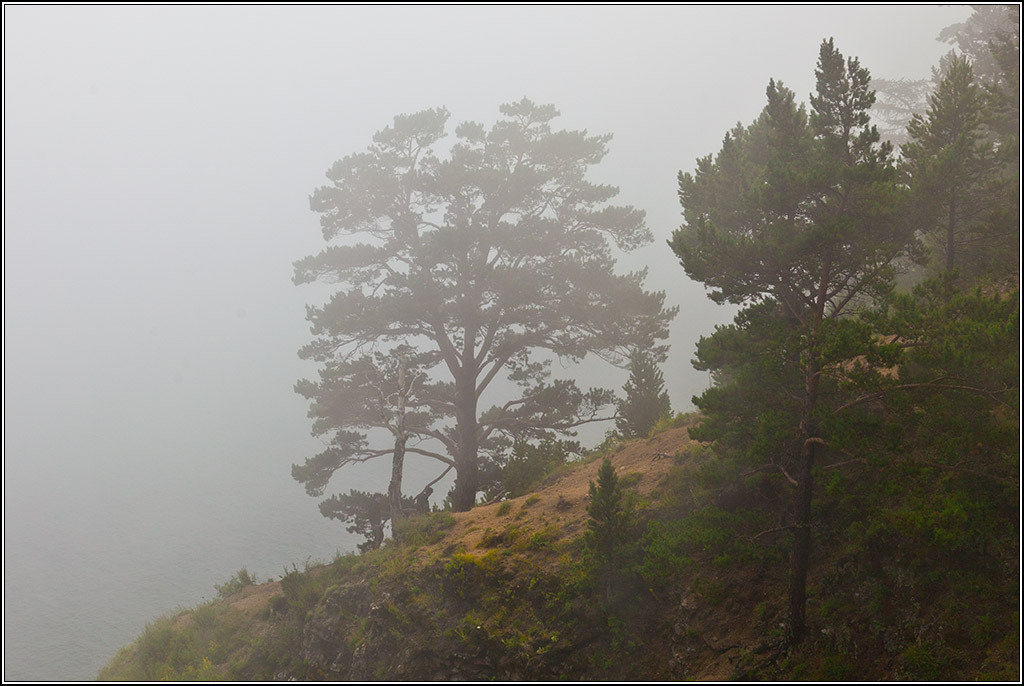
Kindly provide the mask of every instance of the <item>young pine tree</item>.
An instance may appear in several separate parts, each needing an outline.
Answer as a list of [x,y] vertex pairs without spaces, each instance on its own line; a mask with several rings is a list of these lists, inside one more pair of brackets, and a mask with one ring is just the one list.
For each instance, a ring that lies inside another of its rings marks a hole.
[[665,390],[663,374],[659,369],[654,355],[647,351],[637,348],[632,351],[629,364],[630,376],[624,387],[626,397],[617,403],[618,417],[615,422],[618,433],[625,438],[645,438],[660,418],[667,415],[671,412],[669,397]]
[[597,483],[589,482],[590,502],[586,509],[590,517],[587,537],[588,543],[598,558],[605,602],[609,603],[612,593],[612,589],[616,574],[623,560],[628,557],[628,544],[633,523],[633,509],[626,497],[623,489],[609,459],[605,458],[599,470]]

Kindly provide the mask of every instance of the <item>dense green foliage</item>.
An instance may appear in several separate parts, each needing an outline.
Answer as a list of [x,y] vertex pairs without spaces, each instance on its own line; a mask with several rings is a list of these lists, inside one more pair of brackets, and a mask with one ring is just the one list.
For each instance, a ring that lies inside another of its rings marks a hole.
[[[717,157],[699,160],[696,174],[680,174],[680,196],[686,221],[671,242],[688,274],[712,287],[711,298],[745,305],[733,323],[698,343],[696,366],[713,372],[716,385],[694,401],[706,419],[692,435],[712,442],[735,472],[772,474],[780,486],[778,531],[790,531],[793,539],[788,617],[789,640],[797,642],[806,635],[807,580],[815,525],[830,513],[819,505],[821,470],[866,463],[887,470],[896,459],[974,475],[983,482],[1016,483],[1018,439],[1019,307],[1016,294],[957,293],[957,264],[971,267],[970,280],[1015,278],[1020,262],[1003,242],[1007,215],[1019,225],[1019,208],[1006,202],[1006,189],[1014,180],[1001,172],[985,122],[986,100],[965,59],[950,59],[926,117],[915,117],[910,126],[911,143],[904,146],[909,192],[896,173],[889,145],[881,144],[867,114],[874,101],[867,72],[854,60],[844,60],[828,40],[822,45],[809,118],[774,80],[768,87],[768,106],[752,126],[731,131]],[[939,216],[948,275],[907,295],[894,294],[895,275],[923,253],[916,236],[928,237]],[[946,510],[979,494],[951,496],[939,482],[935,498],[914,505]],[[997,486],[988,492],[988,506],[1003,512],[1007,493]]]
[[524,440],[515,440],[509,450],[497,450],[481,467],[481,486],[485,499],[489,501],[498,498],[515,498],[535,490],[545,478],[580,454],[581,450],[578,442],[546,439],[535,443]]

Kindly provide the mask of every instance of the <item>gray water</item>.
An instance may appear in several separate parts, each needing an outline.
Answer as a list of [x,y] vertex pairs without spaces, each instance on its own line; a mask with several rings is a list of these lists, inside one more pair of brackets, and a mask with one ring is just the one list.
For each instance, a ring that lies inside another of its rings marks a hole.
[[215,596],[214,584],[223,583],[244,565],[262,580],[278,576],[294,562],[302,568],[307,558],[330,560],[336,552],[354,549],[352,538],[339,523],[326,521],[285,469],[258,469],[238,475],[219,468],[216,456],[204,456],[205,466],[181,469],[170,465],[156,475],[120,476],[115,480],[91,479],[86,489],[64,482],[64,490],[55,494],[51,482],[21,483],[5,493],[4,590],[4,680],[91,680],[119,647],[132,641],[152,619]]

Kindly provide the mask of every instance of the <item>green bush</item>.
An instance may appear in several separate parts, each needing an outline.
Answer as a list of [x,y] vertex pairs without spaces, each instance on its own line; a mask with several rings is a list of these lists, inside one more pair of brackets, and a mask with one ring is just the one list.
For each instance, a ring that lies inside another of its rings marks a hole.
[[251,575],[245,567],[242,567],[233,577],[223,584],[214,585],[219,598],[226,598],[236,593],[246,587],[257,583],[255,575]]
[[695,559],[689,554],[678,526],[668,522],[652,521],[648,526],[642,541],[643,557],[640,572],[646,584],[659,588],[672,586],[673,581],[694,565]]
[[481,466],[480,484],[485,499],[490,500],[504,493],[509,498],[516,498],[535,490],[545,478],[570,461],[573,456],[580,453],[579,442],[546,439],[536,444],[523,440],[517,440],[513,443],[509,452],[500,452]]
[[403,546],[414,548],[439,542],[445,536],[445,532],[452,528],[456,522],[453,515],[447,512],[435,512],[430,514],[414,516],[399,522],[397,526],[398,533],[397,538]]

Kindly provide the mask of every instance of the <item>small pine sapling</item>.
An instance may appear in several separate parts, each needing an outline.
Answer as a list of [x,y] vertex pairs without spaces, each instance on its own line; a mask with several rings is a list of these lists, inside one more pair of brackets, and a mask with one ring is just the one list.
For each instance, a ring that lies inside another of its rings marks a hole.
[[589,546],[595,553],[599,561],[604,591],[605,604],[611,600],[613,583],[619,566],[628,556],[628,546],[634,522],[634,509],[632,501],[628,498],[609,459],[605,458],[599,470],[597,483],[591,481],[589,489],[590,499],[587,509],[589,516],[587,539]]
[[616,421],[616,429],[623,438],[645,438],[661,418],[671,414],[669,397],[665,389],[663,375],[653,354],[645,350],[637,348],[631,353],[629,365],[630,376],[624,387],[626,397],[617,403],[618,417]]

